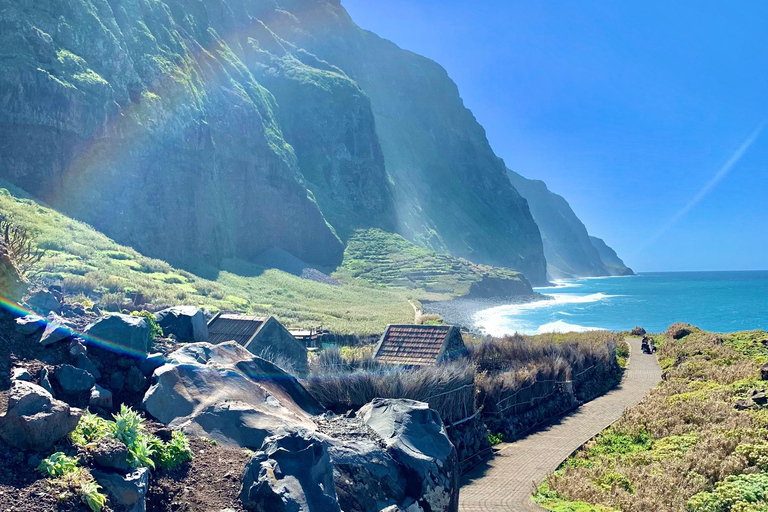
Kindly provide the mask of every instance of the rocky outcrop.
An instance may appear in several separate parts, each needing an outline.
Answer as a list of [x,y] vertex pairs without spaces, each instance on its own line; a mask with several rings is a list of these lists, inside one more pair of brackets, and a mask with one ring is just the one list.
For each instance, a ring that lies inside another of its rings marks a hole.
[[46,450],[71,432],[76,427],[82,413],[80,409],[71,408],[67,403],[54,399],[50,393],[38,385],[28,382],[17,380],[12,383],[8,402],[7,411],[0,419],[0,436],[9,444],[15,447],[27,450],[40,451]]
[[143,512],[147,509],[145,500],[149,485],[149,480],[150,472],[148,468],[138,468],[131,472],[126,474],[94,470],[91,471],[94,478],[107,494],[112,505],[116,505],[118,509],[127,512]]
[[324,442],[319,438],[306,431],[284,433],[266,439],[260,450],[256,452],[246,466],[243,474],[240,500],[246,510],[257,512],[341,512],[335,493],[333,467]]
[[175,306],[155,313],[155,317],[159,325],[162,329],[164,335],[168,336],[172,334],[179,340],[185,342],[205,342],[209,340],[209,334],[205,316],[202,311],[193,306]]
[[315,429],[311,416],[325,411],[293,377],[271,363],[252,354],[232,341],[218,345],[203,343],[191,344],[168,356],[169,363],[162,366],[154,372],[153,383],[143,399],[142,407],[159,421],[198,436],[205,436],[226,444],[258,449],[266,438],[282,428],[298,428]]
[[486,276],[481,277],[481,280],[471,284],[467,297],[472,298],[493,298],[532,295],[533,290],[530,284],[524,277],[517,279],[507,279],[499,277]]
[[601,239],[596,237],[591,236],[590,239],[593,245],[597,250],[611,275],[618,276],[627,276],[634,275],[633,270],[625,265],[624,261],[618,256],[616,252]]

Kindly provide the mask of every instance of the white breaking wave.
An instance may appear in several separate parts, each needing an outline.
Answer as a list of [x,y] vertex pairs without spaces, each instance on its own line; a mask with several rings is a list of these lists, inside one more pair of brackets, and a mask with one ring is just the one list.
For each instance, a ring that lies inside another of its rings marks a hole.
[[[565,304],[585,304],[592,303],[619,296],[600,293],[586,295],[564,294],[552,294],[550,300],[543,300],[529,303],[498,306],[477,312],[473,317],[475,324],[486,333],[495,336],[518,333],[525,334],[538,334],[546,332],[582,332],[599,329],[567,323],[561,320],[540,325],[525,320],[525,314],[536,310],[549,308],[553,309],[558,308]],[[557,311],[558,314],[569,316],[569,312]]]

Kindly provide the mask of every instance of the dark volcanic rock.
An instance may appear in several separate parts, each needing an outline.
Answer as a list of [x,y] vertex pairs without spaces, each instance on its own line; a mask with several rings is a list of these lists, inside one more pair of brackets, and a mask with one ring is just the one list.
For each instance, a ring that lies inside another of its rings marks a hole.
[[30,314],[16,319],[16,331],[25,335],[32,335],[44,329],[47,323],[45,318],[34,314]]
[[125,473],[131,469],[127,461],[129,453],[126,445],[120,441],[110,436],[105,436],[99,440],[93,448],[89,448],[87,453],[92,457],[93,461],[101,467]]
[[533,295],[533,289],[526,279],[522,275],[517,279],[508,279],[496,277],[484,276],[481,280],[471,284],[467,298],[486,298],[509,297],[524,295]]
[[145,499],[149,484],[149,468],[139,468],[130,473],[124,474],[96,470],[92,470],[92,474],[95,480],[101,485],[108,496],[112,504],[120,507],[125,512],[143,512],[146,508]]
[[46,319],[47,323],[41,337],[40,342],[43,346],[48,346],[60,341],[68,339],[74,335],[72,328],[65,320],[54,313],[50,313]]
[[95,383],[95,377],[85,370],[69,365],[64,365],[57,367],[54,371],[54,375],[63,392],[69,394],[76,394],[83,393],[90,390]]
[[110,314],[88,325],[84,332],[93,338],[86,341],[119,354],[126,353],[134,357],[139,357],[146,354],[149,342],[149,327],[145,319],[141,317],[119,314]]
[[25,381],[14,381],[9,395],[7,412],[0,419],[0,436],[9,444],[21,449],[39,451],[46,450],[59,440],[66,436],[76,427],[82,412],[78,409],[71,408],[68,404],[54,399],[50,393],[41,387]]
[[95,384],[90,393],[89,405],[91,406],[109,410],[113,405],[113,396],[112,392],[96,384]]
[[175,306],[155,313],[156,320],[167,337],[171,334],[175,335],[178,340],[185,342],[208,342],[209,336],[206,320],[202,311],[193,306]]
[[259,451],[255,453],[246,466],[243,474],[240,499],[245,509],[254,512],[329,512],[340,511],[334,488],[333,466],[323,441],[307,432],[289,432],[267,438]]
[[29,297],[26,302],[30,305],[33,310],[42,315],[47,315],[52,312],[59,315],[62,311],[61,294],[56,294],[48,290],[40,290]]
[[425,403],[399,399],[376,399],[358,410],[358,416],[382,438],[387,446],[387,452],[405,468],[404,475],[410,486],[417,486],[417,500],[425,510],[440,511],[457,511],[461,470],[456,451],[449,439],[438,414]]

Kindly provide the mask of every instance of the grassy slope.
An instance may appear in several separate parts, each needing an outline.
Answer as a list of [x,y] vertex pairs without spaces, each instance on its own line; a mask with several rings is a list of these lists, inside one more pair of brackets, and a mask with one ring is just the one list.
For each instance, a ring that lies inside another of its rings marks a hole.
[[658,357],[667,377],[643,403],[625,412],[621,419],[569,459],[541,487],[536,499],[549,510],[590,512],[614,509],[629,512],[653,510],[657,512],[687,511],[692,512],[755,512],[768,510],[768,407],[739,411],[733,407],[735,400],[746,397],[751,389],[765,389],[767,383],[760,380],[759,367],[768,360],[767,333],[760,331],[719,335],[696,330],[678,341],[668,335],[656,337],[659,346]]
[[349,240],[346,248],[342,265],[335,275],[342,279],[355,278],[386,287],[403,287],[423,290],[430,293],[443,294],[447,297],[467,294],[472,283],[479,281],[484,274],[518,281],[522,274],[508,269],[475,264],[466,260],[430,251],[405,240],[402,236],[385,232],[378,229],[358,230]]
[[[39,246],[47,250],[43,261],[41,278],[62,283],[68,292],[118,303],[132,292],[140,292],[153,304],[190,304],[215,310],[239,310],[273,314],[288,326],[323,326],[338,332],[374,333],[382,331],[387,323],[400,323],[413,321],[413,310],[408,301],[410,292],[400,289],[375,289],[357,281],[350,281],[341,286],[332,286],[302,279],[280,271],[248,267],[245,276],[223,271],[214,282],[175,268],[162,261],[145,257],[132,249],[118,244],[86,224],[75,221],[31,199],[22,191],[0,180],[0,212],[34,233]],[[230,267],[245,267],[231,262]]]

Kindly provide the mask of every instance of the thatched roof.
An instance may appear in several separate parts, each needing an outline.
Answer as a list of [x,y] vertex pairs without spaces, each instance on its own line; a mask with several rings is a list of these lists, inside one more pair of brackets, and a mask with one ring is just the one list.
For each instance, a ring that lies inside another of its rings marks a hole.
[[390,325],[382,336],[374,356],[377,361],[390,364],[419,366],[435,364],[439,360],[455,357],[466,353],[466,348],[463,343],[459,329],[454,326],[400,325]]

